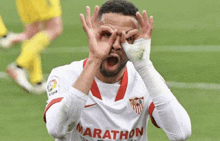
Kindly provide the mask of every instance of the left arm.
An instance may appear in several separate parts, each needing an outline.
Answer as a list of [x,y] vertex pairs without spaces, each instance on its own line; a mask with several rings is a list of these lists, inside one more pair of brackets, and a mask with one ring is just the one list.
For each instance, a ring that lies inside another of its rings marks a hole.
[[152,15],[148,20],[146,11],[143,11],[143,18],[138,11],[136,15],[139,21],[141,27],[141,31],[140,35],[136,41],[132,45],[127,43],[125,39],[127,38],[124,32],[122,35],[122,45],[125,52],[130,61],[134,64],[135,68],[138,72],[142,78],[149,92],[155,106],[155,109],[153,113],[153,116],[156,122],[166,133],[170,140],[174,141],[185,140],[191,135],[191,124],[189,116],[185,110],[177,100],[165,83],[163,79],[160,75],[156,70],[150,60],[151,36],[152,31],[153,27],[153,19]]

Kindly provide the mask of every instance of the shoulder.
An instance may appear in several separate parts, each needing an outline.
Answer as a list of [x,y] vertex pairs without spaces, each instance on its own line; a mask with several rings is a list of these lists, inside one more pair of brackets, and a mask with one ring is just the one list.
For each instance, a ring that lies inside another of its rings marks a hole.
[[47,84],[51,84],[49,83],[56,81],[57,83],[60,82],[58,83],[65,85],[63,86],[70,84],[68,85],[72,85],[77,78],[81,73],[83,69],[83,61],[85,60],[80,60],[82,61],[75,61],[70,64],[57,67],[53,69],[52,70],[47,80]]
[[56,97],[55,98],[60,96],[68,90],[72,85],[80,74],[83,69],[83,61],[85,60],[80,60],[82,61],[75,61],[70,64],[57,67],[53,69],[52,70],[47,80],[47,92],[48,98],[52,99],[52,98]]
[[83,61],[85,60],[80,60],[82,61],[75,61],[70,64],[65,65],[57,67],[53,69],[52,70],[49,76],[49,77],[54,76],[64,78],[70,78],[72,76],[76,76],[80,74],[83,69]]

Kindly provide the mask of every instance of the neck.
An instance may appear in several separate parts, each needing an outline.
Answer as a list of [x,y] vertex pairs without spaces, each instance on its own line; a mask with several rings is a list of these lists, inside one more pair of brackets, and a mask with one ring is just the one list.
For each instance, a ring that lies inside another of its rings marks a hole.
[[116,76],[112,77],[106,77],[102,75],[100,71],[97,72],[96,77],[101,81],[107,83],[115,83],[121,80],[123,76],[124,72],[126,68],[125,66]]

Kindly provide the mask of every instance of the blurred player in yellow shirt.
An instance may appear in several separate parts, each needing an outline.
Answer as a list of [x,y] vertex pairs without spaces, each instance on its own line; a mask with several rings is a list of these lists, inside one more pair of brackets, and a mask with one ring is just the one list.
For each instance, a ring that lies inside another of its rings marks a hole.
[[17,36],[18,34],[10,32],[9,33],[2,19],[1,14],[0,16],[0,44],[2,48],[8,48],[6,47],[10,46],[12,40],[14,40]]
[[8,31],[2,19],[1,14],[0,16],[0,35],[1,37],[5,37],[6,36]]
[[[60,0],[15,0],[16,2],[18,12],[21,18],[25,25],[25,35],[27,39],[22,43],[22,49],[20,54],[14,63],[10,64],[7,69],[7,73],[10,77],[14,79],[16,83],[22,87],[25,91],[36,93],[41,93],[45,91],[45,86],[43,82],[43,77],[41,59],[41,51],[46,48],[49,44],[61,35],[62,31],[62,21],[61,16],[62,12],[61,9]],[[29,79],[27,76],[27,72],[29,72]]]

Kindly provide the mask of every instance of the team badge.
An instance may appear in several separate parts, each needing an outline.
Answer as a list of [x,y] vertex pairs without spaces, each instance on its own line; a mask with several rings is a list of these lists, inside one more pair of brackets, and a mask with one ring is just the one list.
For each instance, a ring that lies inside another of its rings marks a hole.
[[58,92],[59,79],[57,77],[53,77],[50,81],[47,86],[47,89],[49,96],[53,95]]
[[134,111],[138,114],[140,114],[142,112],[144,105],[144,97],[135,97],[137,98],[129,99],[130,103],[131,106]]

